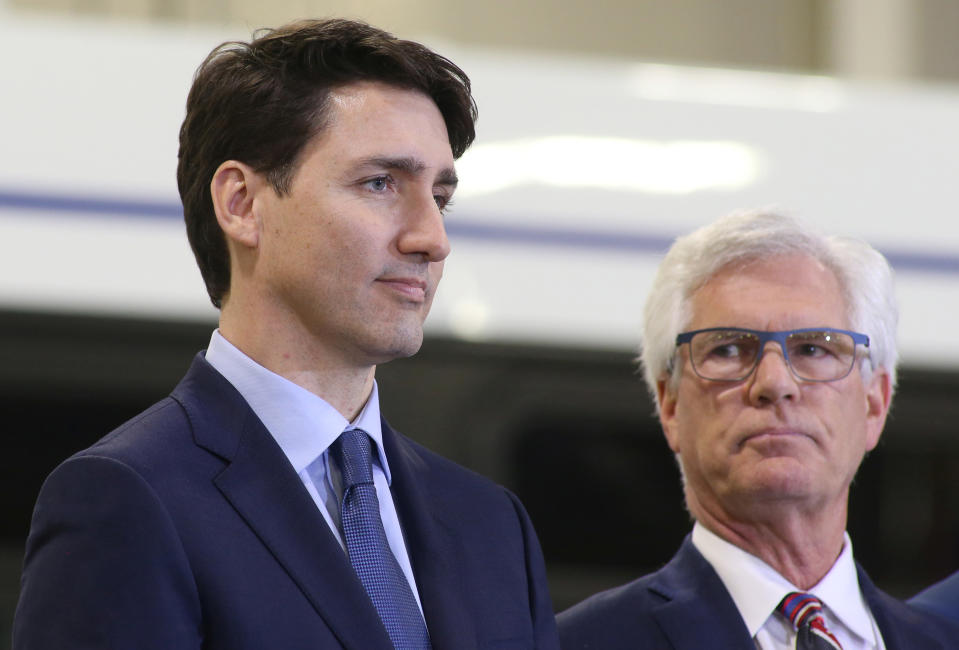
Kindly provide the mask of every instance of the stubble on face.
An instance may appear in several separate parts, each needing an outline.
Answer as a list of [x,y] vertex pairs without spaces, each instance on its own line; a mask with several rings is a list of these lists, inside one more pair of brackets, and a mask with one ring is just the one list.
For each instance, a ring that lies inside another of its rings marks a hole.
[[284,326],[285,336],[298,339],[295,348],[319,350],[322,357],[364,367],[416,353],[423,342],[423,329],[449,249],[437,196],[451,195],[452,155],[442,115],[428,96],[375,83],[359,83],[335,90],[331,98],[328,124],[304,152],[289,195],[270,199],[264,211],[264,239],[260,257],[265,300],[272,302],[275,321]]

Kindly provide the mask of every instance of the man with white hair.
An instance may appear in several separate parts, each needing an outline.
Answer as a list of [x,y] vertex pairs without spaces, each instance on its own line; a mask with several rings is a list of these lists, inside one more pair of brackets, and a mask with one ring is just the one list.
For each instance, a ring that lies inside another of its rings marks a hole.
[[693,529],[671,561],[657,572],[588,599],[558,616],[563,648],[781,649],[912,650],[959,647],[959,628],[947,620],[918,612],[878,590],[855,562],[846,528],[849,487],[862,459],[879,441],[895,386],[897,314],[890,267],[882,255],[863,242],[817,235],[790,218],[766,212],[731,215],[677,240],[661,264],[646,304],[641,359],[667,441],[679,461]]

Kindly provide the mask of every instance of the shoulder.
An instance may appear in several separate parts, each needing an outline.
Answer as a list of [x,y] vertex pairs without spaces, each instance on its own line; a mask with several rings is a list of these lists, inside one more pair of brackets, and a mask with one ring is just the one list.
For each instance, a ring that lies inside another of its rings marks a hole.
[[[136,418],[90,448],[64,461],[47,477],[38,496],[25,549],[20,598],[14,624],[15,647],[70,647],[76,637],[95,629],[98,639],[111,638],[110,647],[190,647],[183,642],[197,629],[198,596],[180,534],[164,494],[171,483],[153,482],[148,460],[152,453],[142,451],[150,437],[141,436]],[[147,419],[171,407],[151,408],[142,415]],[[144,645],[142,634],[150,629],[154,645]],[[154,625],[163,620],[162,631]]]
[[925,589],[908,601],[909,604],[954,620],[959,621],[959,571]]
[[196,356],[186,374],[169,395],[120,425],[93,445],[73,456],[72,460],[91,458],[109,458],[127,465],[147,477],[180,476],[194,469],[191,459],[208,460],[212,455],[227,459],[236,448],[244,431],[256,416],[232,385],[206,362],[201,353]]
[[[225,453],[200,439],[235,439],[237,427],[226,426],[233,422],[219,422],[209,415],[210,411],[227,409],[232,413],[245,413],[236,403],[220,404],[222,400],[197,380],[197,376],[213,369],[199,356],[184,378],[171,394],[115,428],[91,446],[74,454],[53,470],[45,482],[38,499],[38,506],[60,502],[69,503],[69,491],[103,490],[115,496],[109,500],[115,505],[124,502],[120,491],[132,498],[137,494],[149,500],[166,501],[171,494],[179,495],[182,501],[189,502],[189,491],[198,489],[223,468]],[[210,436],[210,430],[222,431],[222,435]],[[207,378],[206,384],[215,383],[217,376]],[[204,411],[207,415],[197,415],[198,410]],[[229,444],[220,444],[220,448],[227,448]]]
[[603,626],[610,623],[621,624],[625,618],[635,616],[637,612],[662,604],[667,599],[649,587],[657,579],[659,571],[639,578],[628,583],[599,592],[562,612],[557,617],[562,627],[588,626],[592,627]]
[[[113,430],[91,446],[74,454],[55,469],[47,480],[58,478],[65,480],[69,478],[94,481],[136,476],[146,483],[159,486],[170,480],[176,481],[196,470],[198,465],[210,464],[212,457],[197,446],[192,425],[183,408],[176,400],[169,397],[158,402]],[[222,462],[213,462],[214,467],[222,467]]]
[[170,451],[170,443],[190,434],[190,425],[182,406],[170,397],[167,397],[118,426],[90,447],[75,454],[72,458],[105,457],[136,465],[139,461],[146,460],[150,457]]
[[[512,622],[523,647],[557,648],[555,621],[549,595],[542,552],[530,519],[517,497],[504,487],[435,453],[397,433],[384,422],[383,431],[392,478],[391,490],[401,519],[407,532],[414,564],[419,556],[427,566],[451,566],[459,589],[474,611],[476,625],[483,628],[486,635],[508,629]],[[448,594],[436,594],[441,598],[450,598]],[[428,581],[420,589],[430,589]]]
[[[137,530],[155,514],[162,525],[170,525],[169,517],[170,493],[178,490],[191,491],[198,479],[189,478],[195,474],[208,474],[223,466],[221,461],[212,462],[209,454],[197,453],[188,419],[179,404],[167,397],[119,426],[89,447],[74,454],[59,464],[44,481],[37,499],[31,530],[31,536],[45,526],[61,526],[72,518],[78,518],[78,526],[85,521],[97,521],[102,525]],[[202,472],[196,472],[197,464],[209,466]]]
[[392,472],[426,487],[434,498],[451,504],[466,503],[479,506],[506,507],[514,508],[520,502],[510,491],[486,477],[438,454],[396,431],[383,421],[383,433]]
[[934,613],[919,608],[895,598],[877,588],[860,567],[859,572],[860,586],[885,642],[887,649],[892,650],[899,648],[906,650],[927,650],[954,648],[959,637],[959,623]]
[[393,480],[392,487],[397,504],[406,504],[417,510],[431,512],[434,517],[465,540],[470,540],[469,546],[500,557],[516,557],[524,555],[534,546],[538,552],[538,541],[528,514],[517,496],[505,487],[428,449],[393,430],[384,423],[384,436]]
[[607,620],[632,612],[651,609],[675,600],[694,601],[701,597],[717,599],[726,591],[717,575],[691,542],[691,537],[687,536],[677,551],[668,562],[656,571],[625,584],[596,594],[560,614],[560,619],[572,622],[592,618]]
[[557,620],[561,644],[564,649],[584,649],[591,648],[611,650],[617,648],[628,648],[639,647],[640,642],[650,643],[663,641],[659,627],[650,613],[669,600],[650,587],[658,580],[661,570],[623,585],[597,593],[559,614]]
[[659,570],[624,585],[596,594],[558,615],[557,620],[564,649],[602,648],[608,650],[641,647],[712,647],[735,648],[751,646],[750,637],[737,612],[735,605],[715,571],[695,548],[688,535],[675,555]]
[[408,523],[425,529],[437,524],[454,535],[459,546],[481,563],[503,562],[520,564],[530,561],[541,562],[539,543],[528,514],[518,498],[506,488],[433,452],[397,433],[384,423],[384,437],[392,478],[391,490],[399,513]]

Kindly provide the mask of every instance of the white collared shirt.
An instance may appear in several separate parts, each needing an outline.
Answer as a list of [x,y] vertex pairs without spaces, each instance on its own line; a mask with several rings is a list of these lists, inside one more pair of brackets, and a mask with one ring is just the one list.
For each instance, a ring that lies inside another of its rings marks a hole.
[[207,361],[235,387],[274,438],[300,478],[336,538],[345,552],[345,543],[340,529],[338,497],[342,492],[337,467],[329,462],[329,446],[347,429],[360,428],[368,433],[375,446],[372,469],[382,519],[390,547],[410,585],[418,604],[422,610],[407,550],[390,490],[391,476],[383,442],[376,381],[369,398],[357,418],[350,422],[325,400],[253,361],[215,330],[205,355]]
[[795,648],[796,632],[786,618],[774,611],[788,592],[801,591],[813,594],[823,602],[823,613],[827,627],[840,642],[844,650],[886,650],[879,629],[860,591],[850,537],[845,533],[843,548],[839,557],[830,570],[818,584],[807,590],[798,589],[763,561],[716,535],[697,522],[692,531],[692,543],[716,571],[728,591],[757,647],[762,650],[791,650]]

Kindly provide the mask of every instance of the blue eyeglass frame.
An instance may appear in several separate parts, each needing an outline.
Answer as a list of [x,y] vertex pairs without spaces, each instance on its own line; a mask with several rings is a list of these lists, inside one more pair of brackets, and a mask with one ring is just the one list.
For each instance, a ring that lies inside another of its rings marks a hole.
[[741,381],[747,378],[758,366],[763,356],[766,343],[770,341],[778,342],[787,365],[792,373],[803,381],[818,382],[837,381],[846,377],[855,365],[855,358],[848,371],[843,376],[828,380],[807,379],[799,376],[794,369],[785,344],[788,337],[794,334],[800,334],[810,332],[834,332],[844,334],[851,337],[855,345],[862,345],[869,349],[870,340],[868,335],[852,331],[828,327],[818,327],[776,331],[755,330],[741,327],[713,327],[680,333],[676,339],[676,348],[690,342],[694,336],[701,333],[721,331],[739,331],[757,336],[759,343],[759,349],[753,367],[743,377],[728,379],[721,379],[702,377],[694,364],[691,364],[697,375],[709,381],[726,381],[730,382]]

